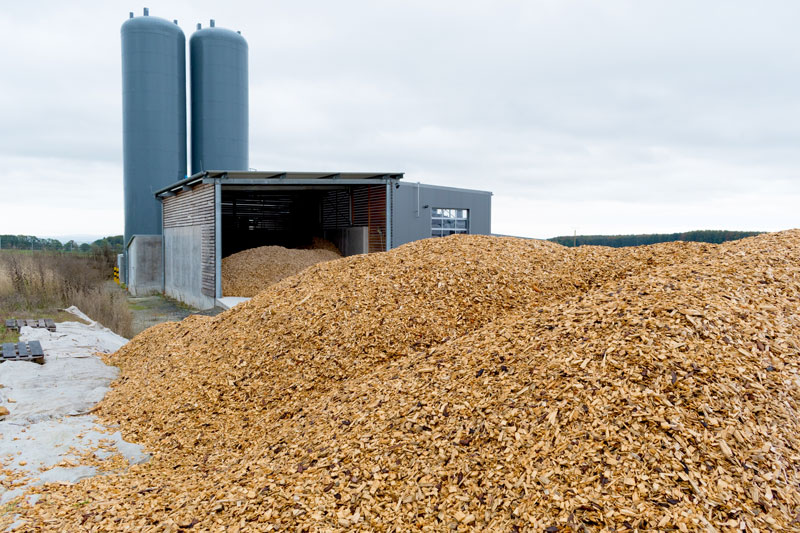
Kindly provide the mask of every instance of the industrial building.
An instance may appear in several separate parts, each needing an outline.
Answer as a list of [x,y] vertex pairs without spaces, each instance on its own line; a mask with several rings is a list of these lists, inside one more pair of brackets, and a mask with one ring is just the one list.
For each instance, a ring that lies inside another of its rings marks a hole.
[[277,244],[291,249],[309,244],[313,237],[323,237],[335,243],[344,256],[384,251],[414,240],[457,233],[490,233],[490,192],[438,187],[401,181],[402,174],[282,172],[243,171],[204,171],[157,191],[163,207],[164,270],[163,285],[165,294],[199,308],[213,307],[224,297],[238,296],[223,294],[220,274],[222,258],[248,248]]
[[125,252],[120,259],[122,278],[132,295],[161,292],[200,309],[230,305],[229,295],[222,294],[221,267],[223,257],[254,247],[272,245],[294,248],[307,245],[315,236],[329,239],[345,255],[379,252],[419,239],[461,233],[490,234],[491,192],[436,186],[407,181],[401,172],[306,172],[253,170],[249,168],[248,45],[240,33],[217,27],[213,20],[207,29],[198,24],[189,42],[191,117],[191,175],[187,175],[186,78],[185,37],[177,22],[150,16],[146,8],[143,17],[132,16],[122,26],[123,142],[125,202]]

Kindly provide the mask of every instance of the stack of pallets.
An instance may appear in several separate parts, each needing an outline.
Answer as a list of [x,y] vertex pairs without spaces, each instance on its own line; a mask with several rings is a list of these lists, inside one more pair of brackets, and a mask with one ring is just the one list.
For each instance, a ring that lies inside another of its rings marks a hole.
[[21,341],[18,343],[4,343],[2,346],[2,358],[0,358],[0,362],[11,361],[29,361],[44,364],[44,355],[42,347],[39,341],[31,341],[27,342]]
[[56,325],[52,319],[10,319],[5,321],[5,326],[7,330],[18,331],[21,327],[26,326],[34,328],[45,328],[51,332],[56,332]]

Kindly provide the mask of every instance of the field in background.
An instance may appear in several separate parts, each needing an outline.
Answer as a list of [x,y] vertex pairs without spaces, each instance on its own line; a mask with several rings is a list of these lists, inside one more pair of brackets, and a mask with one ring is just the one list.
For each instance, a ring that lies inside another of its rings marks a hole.
[[105,237],[90,243],[78,243],[72,240],[63,243],[57,239],[49,238],[44,238],[28,235],[19,235],[1,234],[0,239],[0,250],[58,251],[74,253],[90,253],[95,255],[101,253],[114,254],[123,253],[123,235]]
[[22,252],[5,250],[0,253],[0,318],[39,318],[48,317],[64,320],[64,314],[58,310],[74,304],[90,317],[123,336],[130,338],[132,331],[132,317],[125,294],[116,288],[111,281],[114,256],[109,254],[80,255],[54,252]]
[[593,245],[617,247],[639,246],[659,243],[680,241],[691,242],[701,242],[718,244],[761,234],[757,231],[702,230],[696,230],[681,233],[663,234],[600,235],[578,235],[553,237],[548,240],[568,247],[586,245]]

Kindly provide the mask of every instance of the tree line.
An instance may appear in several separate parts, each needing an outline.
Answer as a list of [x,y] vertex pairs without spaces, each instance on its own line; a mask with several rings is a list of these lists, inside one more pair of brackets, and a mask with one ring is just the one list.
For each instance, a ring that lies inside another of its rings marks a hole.
[[99,254],[113,254],[122,253],[123,249],[123,236],[121,235],[104,237],[91,243],[84,243],[78,244],[73,240],[63,243],[56,239],[46,238],[42,238],[26,235],[0,235],[0,249],[5,250],[37,250],[92,253]]
[[713,243],[717,244],[728,241],[740,239],[760,234],[763,232],[749,231],[707,230],[697,230],[680,233],[662,234],[601,235],[560,236],[547,239],[568,247],[586,245],[595,245],[615,247],[637,246],[676,241],[699,242]]

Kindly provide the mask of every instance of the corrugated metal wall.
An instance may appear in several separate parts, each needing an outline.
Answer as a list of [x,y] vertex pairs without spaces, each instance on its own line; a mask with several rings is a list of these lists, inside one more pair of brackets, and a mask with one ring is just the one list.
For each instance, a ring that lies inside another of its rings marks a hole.
[[473,234],[491,235],[491,192],[435,186],[399,181],[399,188],[392,188],[393,203],[392,220],[392,246],[397,247],[406,243],[432,236],[432,209],[439,208],[469,209],[469,232]]
[[[191,191],[182,191],[175,196],[163,198],[163,229],[191,226],[200,226],[202,231],[201,254],[202,284],[201,291],[205,296],[215,297],[215,225],[214,202],[214,186],[210,184],[196,185]],[[165,253],[171,253],[168,249]]]

